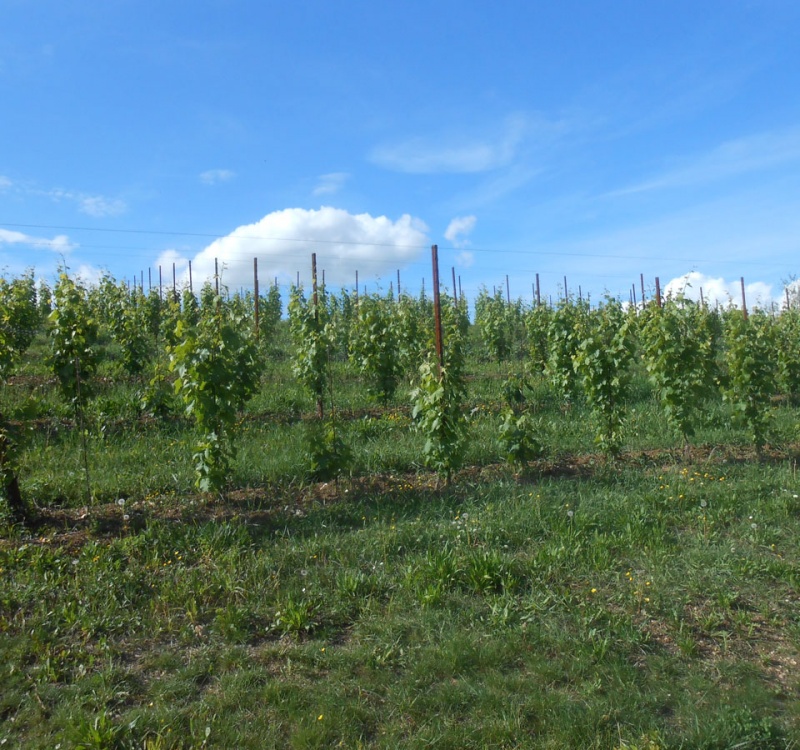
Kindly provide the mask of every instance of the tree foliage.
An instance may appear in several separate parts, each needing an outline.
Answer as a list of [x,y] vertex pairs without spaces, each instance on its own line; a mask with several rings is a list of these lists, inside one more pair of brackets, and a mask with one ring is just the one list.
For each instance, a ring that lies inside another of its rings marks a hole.
[[186,414],[194,420],[199,436],[194,453],[196,484],[201,491],[221,490],[226,481],[231,461],[235,456],[233,434],[238,412],[255,392],[259,383],[260,370],[255,343],[249,326],[229,310],[220,296],[216,294],[208,305],[204,306],[196,325],[192,326],[183,319],[178,322],[176,333],[179,342],[170,348],[170,368],[176,373],[175,390],[182,400]]

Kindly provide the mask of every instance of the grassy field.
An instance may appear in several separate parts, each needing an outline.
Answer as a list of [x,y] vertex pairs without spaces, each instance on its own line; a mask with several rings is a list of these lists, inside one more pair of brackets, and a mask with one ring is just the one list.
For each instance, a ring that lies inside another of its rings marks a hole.
[[566,410],[541,384],[534,395],[545,456],[519,472],[501,462],[497,440],[502,372],[496,365],[471,364],[469,389],[470,435],[466,465],[448,488],[420,468],[420,436],[413,432],[406,393],[384,409],[364,400],[361,386],[342,366],[335,379],[341,435],[354,449],[351,475],[327,484],[307,479],[304,435],[314,406],[291,379],[287,361],[276,360],[264,374],[263,389],[242,415],[229,491],[214,497],[195,494],[186,425],[181,419],[154,420],[140,415],[136,382],[105,382],[91,406],[89,455],[92,502],[87,504],[80,442],[49,381],[32,367],[2,393],[5,413],[31,426],[20,468],[23,493],[40,505],[40,524],[31,531],[5,525],[0,543],[0,747],[41,748],[647,748],[791,748],[800,742],[800,479],[796,476],[798,409],[777,406],[768,450],[758,459],[723,403],[709,403],[693,448],[684,452],[664,429],[646,383],[638,380],[628,416],[625,453],[614,463],[595,453],[589,414],[579,402]]

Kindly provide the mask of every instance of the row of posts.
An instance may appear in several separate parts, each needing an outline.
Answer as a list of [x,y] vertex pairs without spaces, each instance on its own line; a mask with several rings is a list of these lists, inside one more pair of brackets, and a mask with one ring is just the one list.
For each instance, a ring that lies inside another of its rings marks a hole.
[[[435,309],[440,310],[438,301],[439,293],[438,245],[432,245],[433,290]],[[253,258],[255,314],[255,328],[258,336],[259,324],[259,292],[258,257]],[[463,297],[460,276],[456,277],[455,267],[451,267],[452,279],[455,301]],[[532,295],[536,306],[541,305],[541,295],[539,274],[535,273],[535,282],[532,286]],[[316,253],[312,253],[312,279],[314,299],[316,305],[317,286]],[[742,310],[745,320],[748,316],[744,277],[740,277]],[[655,277],[655,302],[659,308],[663,303],[659,277]],[[646,299],[644,275],[640,274],[641,305],[645,305]],[[177,294],[176,263],[172,263],[172,280],[173,294]],[[635,284],[631,286],[630,301],[634,306],[639,306]],[[215,292],[219,295],[219,282],[218,261],[215,257]],[[193,292],[192,261],[188,262],[189,290]],[[163,288],[162,267],[158,266],[158,284],[160,297]],[[358,270],[355,270],[355,301],[358,302],[359,286]],[[505,275],[507,302],[511,302],[509,275]],[[567,279],[564,275],[564,298],[569,299]],[[400,270],[397,269],[397,293],[400,297]],[[148,268],[148,278],[149,288],[152,288],[151,270]],[[704,304],[703,290],[700,286],[700,304]],[[787,309],[789,306],[789,290],[785,289]],[[579,297],[582,301],[582,287],[578,287]],[[141,271],[140,284],[143,289],[143,273]],[[298,271],[297,285],[300,284]],[[440,329],[440,320],[436,325]],[[459,294],[454,293],[457,288]],[[274,283],[277,285],[277,276]]]

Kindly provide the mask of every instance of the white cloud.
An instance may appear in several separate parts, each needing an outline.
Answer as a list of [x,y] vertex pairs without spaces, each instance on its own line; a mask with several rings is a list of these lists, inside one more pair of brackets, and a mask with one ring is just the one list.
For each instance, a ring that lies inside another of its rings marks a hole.
[[227,169],[213,169],[202,172],[199,176],[201,182],[207,185],[214,185],[220,183],[231,181],[235,176],[235,172]]
[[340,172],[335,172],[322,175],[318,178],[317,184],[313,191],[313,195],[317,196],[324,195],[331,195],[340,191],[350,176],[348,173]]
[[[675,296],[682,295],[689,299],[699,302],[702,294],[702,299],[711,306],[718,305],[725,307],[731,305],[738,308],[742,307],[742,296],[741,279],[732,281],[727,280],[721,277],[712,277],[695,271],[669,281],[662,291],[665,296]],[[757,307],[768,308],[775,302],[780,303],[779,299],[775,300],[772,293],[772,286],[763,282],[758,281],[745,284],[745,301],[749,309]]]
[[383,145],[374,148],[370,155],[372,161],[382,167],[399,172],[419,174],[434,173],[477,173],[489,171],[505,166],[513,161],[529,128],[524,117],[511,117],[504,122],[499,133],[487,137],[477,138],[460,134],[443,134],[433,137],[416,137],[395,144]]
[[13,184],[11,180],[3,175],[0,175],[0,190],[4,190],[10,188]]
[[216,240],[192,259],[195,284],[213,278],[215,257],[218,261],[223,284],[231,288],[253,285],[253,258],[258,257],[259,277],[263,279],[278,277],[285,281],[294,281],[299,270],[302,281],[310,278],[311,253],[316,252],[319,275],[325,269],[327,282],[334,284],[352,283],[357,269],[363,279],[383,276],[417,259],[422,249],[429,244],[428,227],[420,220],[405,214],[395,221],[383,216],[364,214],[353,215],[342,209],[322,207],[318,210],[290,208],[270,213],[255,223],[238,227],[228,235]]
[[58,235],[52,238],[43,238],[25,234],[20,232],[0,229],[0,244],[7,244],[14,245],[19,244],[34,248],[48,250],[57,253],[66,254],[73,250],[76,246],[66,235]]
[[470,234],[473,230],[477,220],[473,214],[468,216],[456,217],[451,220],[444,234],[445,238],[452,243],[456,247],[463,247],[466,243],[466,236]]

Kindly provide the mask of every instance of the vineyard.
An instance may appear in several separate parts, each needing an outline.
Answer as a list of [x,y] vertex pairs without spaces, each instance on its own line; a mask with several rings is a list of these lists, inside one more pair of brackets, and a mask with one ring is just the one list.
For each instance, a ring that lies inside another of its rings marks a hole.
[[568,297],[551,304],[530,304],[484,289],[472,303],[457,295],[367,294],[318,286],[233,293],[208,282],[200,291],[134,287],[107,276],[91,287],[63,272],[51,288],[28,276],[0,281],[0,746],[21,747],[132,748],[256,747],[794,747],[800,738],[800,558],[796,541],[800,526],[800,306],[770,311],[714,308],[679,297],[633,304]]

